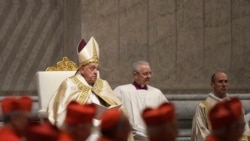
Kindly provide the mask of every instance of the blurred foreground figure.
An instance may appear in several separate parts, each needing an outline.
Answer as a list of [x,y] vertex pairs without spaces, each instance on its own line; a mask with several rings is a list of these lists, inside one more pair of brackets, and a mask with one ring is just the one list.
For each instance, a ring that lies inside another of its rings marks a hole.
[[101,117],[101,122],[100,127],[101,137],[97,140],[100,141],[126,141],[130,138],[132,138],[129,135],[131,131],[131,127],[128,119],[120,110],[116,109],[109,109],[111,110],[107,110]]
[[24,139],[28,128],[30,123],[30,119],[32,107],[32,100],[30,97],[26,96],[23,96],[18,98],[16,97],[6,97],[6,98],[2,100],[1,105],[4,121],[4,124],[2,128],[1,126],[0,133],[0,140],[3,141],[20,141]]
[[59,136],[59,137],[58,141],[84,141],[88,138],[91,133],[92,127],[93,127],[93,123],[92,121],[95,115],[96,111],[96,109],[94,105],[92,104],[79,104],[78,102],[72,101],[68,104],[66,111],[66,115],[64,123],[62,127],[62,130]]
[[177,123],[176,118],[174,105],[171,103],[164,103],[159,106],[157,109],[147,108],[143,111],[142,116],[146,124],[147,128],[147,133],[150,141],[175,141],[178,134]]
[[239,99],[237,98],[232,98],[229,100],[217,103],[210,111],[209,113],[209,117],[211,125],[211,133],[206,139],[206,141],[246,141],[249,139],[245,138],[241,138],[243,134],[245,126],[245,122],[243,112],[242,105]]
[[59,132],[58,128],[55,126],[47,122],[41,124],[35,125],[29,128],[28,134],[27,137],[27,141],[56,141],[58,140]]

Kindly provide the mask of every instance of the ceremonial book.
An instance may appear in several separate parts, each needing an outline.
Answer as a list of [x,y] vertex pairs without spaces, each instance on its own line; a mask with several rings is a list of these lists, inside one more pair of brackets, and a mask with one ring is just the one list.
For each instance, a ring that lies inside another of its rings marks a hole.
[[109,109],[119,109],[121,106],[121,104],[117,105],[113,105],[108,107],[94,103],[93,103],[96,107],[97,111],[96,112],[95,119],[100,119],[100,118],[103,113]]

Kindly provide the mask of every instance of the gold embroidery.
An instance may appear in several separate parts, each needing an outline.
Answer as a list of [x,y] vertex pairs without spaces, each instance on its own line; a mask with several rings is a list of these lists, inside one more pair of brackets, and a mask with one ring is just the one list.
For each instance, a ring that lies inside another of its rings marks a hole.
[[204,104],[207,120],[207,125],[209,130],[211,130],[211,125],[209,120],[207,119],[209,119],[208,116],[210,110],[210,106],[208,102],[205,100],[201,102]]
[[117,105],[117,103],[114,103],[116,102],[109,100],[111,99],[105,96],[102,96],[102,99],[111,106],[113,105]]
[[70,77],[70,80],[71,78],[73,82],[77,84],[78,88],[82,91],[81,92],[78,96],[76,101],[83,104],[84,103],[86,103],[88,99],[90,93],[89,93],[91,89],[90,87],[84,85],[74,76]]
[[79,81],[75,76],[72,76],[71,79],[72,79],[74,83],[76,83],[81,91],[81,92],[78,97],[77,100],[78,102],[82,103],[86,103],[90,93],[88,93],[92,90],[93,93],[94,93],[107,103],[107,104],[112,105],[116,105],[116,103],[111,100],[107,97],[101,95],[101,92],[103,88],[103,81],[101,79],[97,79],[94,85],[91,90],[91,88],[87,86],[86,86]]
[[97,79],[92,89],[93,92],[99,96],[100,96],[101,91],[103,88],[103,83],[101,79]]
[[248,137],[246,135],[242,135],[242,136],[239,141],[248,141]]
[[99,60],[96,49],[95,43],[93,43],[93,57],[87,60],[80,62],[80,66],[83,66],[90,63],[98,63],[99,61]]
[[101,95],[101,91],[103,88],[103,81],[101,79],[97,79],[92,89],[92,91],[106,102],[107,104],[112,105],[116,105],[116,103],[114,103],[114,102],[109,99],[111,98],[106,97]]

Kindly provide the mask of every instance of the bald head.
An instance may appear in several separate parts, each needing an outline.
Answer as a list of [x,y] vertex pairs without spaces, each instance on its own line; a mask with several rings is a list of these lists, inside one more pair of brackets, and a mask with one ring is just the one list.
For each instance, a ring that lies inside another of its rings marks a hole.
[[226,94],[228,90],[228,78],[226,74],[227,73],[221,72],[217,72],[213,74],[211,78],[211,86],[213,89],[214,94],[218,97],[221,98],[227,97],[226,96]]

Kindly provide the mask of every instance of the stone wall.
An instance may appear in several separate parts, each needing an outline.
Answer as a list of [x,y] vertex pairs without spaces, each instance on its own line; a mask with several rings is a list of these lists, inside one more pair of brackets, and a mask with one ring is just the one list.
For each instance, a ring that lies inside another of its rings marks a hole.
[[181,0],[128,0],[124,1],[118,0],[103,1],[97,0],[81,0],[82,36],[87,39],[91,36],[95,36],[100,45],[101,55],[101,76],[109,81],[113,87],[122,84],[131,82],[132,77],[130,67],[132,62],[136,60],[146,60],[150,62],[153,72],[153,77],[152,84],[167,93],[191,94],[196,93],[208,93],[210,88],[209,84],[211,74],[218,70],[226,71],[230,77],[230,86],[232,91],[243,93],[249,92],[250,72],[249,70],[250,58],[248,54],[250,50],[250,27],[248,26],[250,22],[250,2],[246,0],[189,0],[185,1]]
[[1,57],[0,62],[0,96],[7,95],[20,95],[23,93],[27,93],[31,95],[37,95],[35,73],[40,70],[44,70],[49,66],[55,65],[57,61],[62,59],[63,56],[67,56],[76,61],[76,54],[75,46],[81,37],[80,0],[0,0],[0,55]]
[[0,95],[8,95],[12,94],[17,95],[27,92],[32,95],[37,95],[36,91],[35,74],[37,71],[46,69],[46,67],[53,65],[64,56],[68,56],[72,60],[77,62],[76,49],[76,45],[82,36],[87,40],[93,35],[99,43],[101,52],[100,57],[100,65],[101,77],[109,81],[113,88],[118,85],[131,82],[132,79],[130,67],[132,62],[136,60],[148,60],[152,67],[153,73],[152,85],[158,87],[165,93],[192,94],[206,93],[210,90],[209,80],[212,73],[218,70],[226,71],[229,75],[231,92],[236,93],[249,93],[250,89],[249,85],[250,79],[250,59],[249,55],[250,51],[250,2],[247,0],[188,0],[189,1],[178,0],[88,0],[0,0],[0,44],[1,50],[0,54],[1,58],[0,69]]

